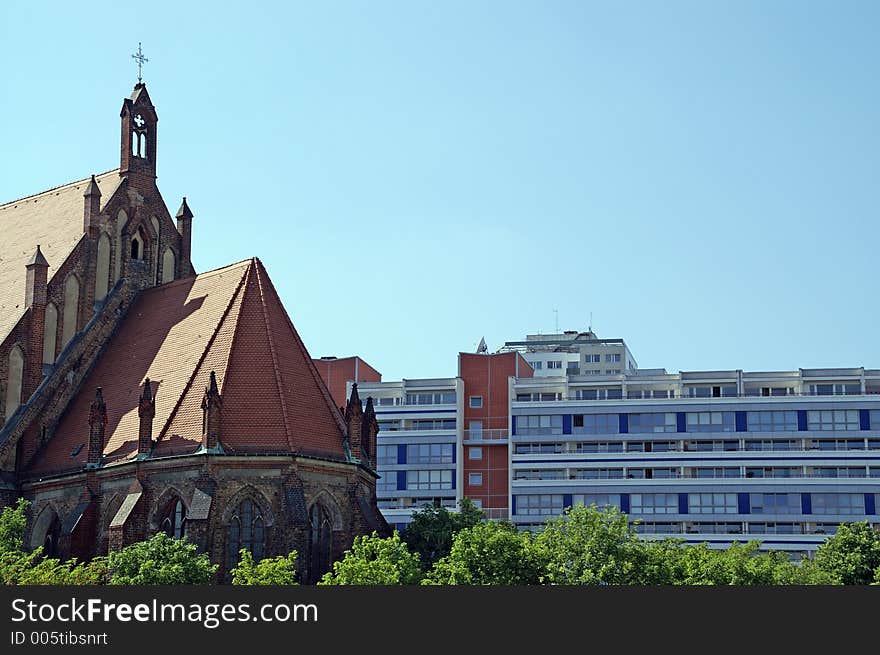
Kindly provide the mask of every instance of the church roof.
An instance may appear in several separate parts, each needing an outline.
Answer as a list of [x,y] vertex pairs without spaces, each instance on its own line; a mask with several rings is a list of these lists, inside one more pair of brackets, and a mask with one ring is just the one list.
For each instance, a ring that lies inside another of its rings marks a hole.
[[[4,340],[24,314],[25,284],[25,266],[31,260],[38,244],[49,264],[49,278],[63,264],[83,235],[84,193],[92,178],[87,178],[0,205],[0,314],[0,343]],[[110,199],[120,180],[118,170],[113,170],[95,177],[105,202]]]
[[226,453],[297,453],[345,461],[342,419],[285,310],[260,260],[253,259],[141,292],[60,421],[52,437],[30,467],[31,474],[81,469],[87,460],[89,406],[97,388],[102,387],[107,414],[104,454],[106,464],[130,460],[137,455],[139,417],[137,410],[145,379],[151,379],[155,398],[154,439],[158,440],[153,453],[155,457],[190,454],[200,450],[202,431],[202,401],[211,371],[215,371],[222,402],[220,442]]

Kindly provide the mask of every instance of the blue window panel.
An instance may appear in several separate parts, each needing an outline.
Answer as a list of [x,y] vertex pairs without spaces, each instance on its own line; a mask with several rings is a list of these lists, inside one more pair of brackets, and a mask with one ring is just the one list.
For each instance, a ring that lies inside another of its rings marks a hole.
[[748,493],[737,493],[738,509],[738,513],[743,514],[750,514],[750,501]]
[[397,490],[406,490],[406,471],[397,471]]
[[877,514],[874,494],[866,493],[864,496],[865,503],[866,515],[873,515]]
[[619,416],[619,434],[629,434],[628,423],[628,414],[621,413],[617,416]]
[[452,488],[455,489],[456,487],[456,471],[454,470],[452,470]]
[[812,514],[811,499],[811,495],[808,493],[802,493],[801,496],[802,514],[807,515]]
[[679,493],[678,496],[679,514],[688,514],[688,493]]
[[572,434],[572,415],[562,415],[562,433],[568,435]]
[[451,443],[452,447],[452,463],[456,463],[457,451],[456,445]]
[[407,525],[406,523],[395,523],[395,528],[398,532],[402,532],[406,529]]
[[798,431],[807,431],[807,414],[806,410],[797,410]]
[[572,505],[572,494],[564,494],[563,497],[563,506],[564,508],[571,507]]
[[511,432],[512,436],[517,434],[516,430],[517,426],[517,415],[516,417],[515,415],[511,417],[512,424],[511,425]]
[[406,444],[399,444],[397,448],[398,452],[397,459],[398,464],[407,464],[407,449]]
[[678,412],[676,416],[677,422],[677,433],[683,433],[687,431],[686,414],[685,412]]
[[[863,409],[859,410],[860,416],[860,430],[871,430],[870,421],[870,417],[869,410]],[[880,426],[877,427],[880,428]]]
[[735,416],[735,428],[736,432],[747,432],[747,413],[744,411],[736,411]]
[[620,511],[623,513],[630,513],[630,498],[629,494],[620,494]]
[[516,516],[517,512],[517,496],[513,495],[511,499],[511,514]]

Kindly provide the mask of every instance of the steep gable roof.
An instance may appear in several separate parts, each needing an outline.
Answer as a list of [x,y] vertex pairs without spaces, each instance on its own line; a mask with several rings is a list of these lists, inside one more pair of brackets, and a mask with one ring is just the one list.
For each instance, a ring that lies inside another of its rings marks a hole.
[[[84,193],[91,179],[87,178],[0,205],[0,314],[0,343],[4,340],[24,313],[25,281],[25,266],[39,244],[50,266],[49,277],[63,264],[83,235]],[[104,204],[108,201],[120,182],[118,169],[96,176],[96,181],[101,191]]]
[[97,386],[103,389],[108,418],[103,455],[107,463],[129,460],[136,455],[138,434],[137,406],[145,378],[151,378],[155,395],[154,456],[180,455],[197,452],[201,445],[202,421],[201,403],[211,371],[215,371],[222,400],[220,443],[227,453],[297,453],[344,460],[344,424],[261,263],[256,258],[142,292],[67,409],[50,440],[29,469],[34,473],[81,469],[87,458],[86,447],[72,455],[78,445],[88,442],[88,407]]

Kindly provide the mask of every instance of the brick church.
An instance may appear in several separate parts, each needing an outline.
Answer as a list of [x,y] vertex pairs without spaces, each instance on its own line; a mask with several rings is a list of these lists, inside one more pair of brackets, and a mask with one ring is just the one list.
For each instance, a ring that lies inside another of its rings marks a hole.
[[344,410],[335,405],[260,260],[250,259],[197,275],[191,261],[193,214],[184,198],[175,216],[171,215],[156,185],[158,117],[145,85],[139,82],[121,107],[121,161],[117,169],[0,205],[0,507],[23,497],[31,501],[27,540],[54,556],[89,558],[163,532],[175,537],[186,536],[219,563],[218,580],[224,580],[244,547],[258,558],[298,551],[301,581],[315,581],[351,543],[355,535],[389,530],[376,505],[375,479],[377,421],[369,398],[365,407],[355,393]]

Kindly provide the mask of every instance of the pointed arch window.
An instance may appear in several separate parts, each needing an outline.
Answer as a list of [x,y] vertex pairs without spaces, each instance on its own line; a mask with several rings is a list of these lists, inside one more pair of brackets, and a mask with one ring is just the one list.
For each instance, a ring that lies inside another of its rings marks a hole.
[[164,532],[170,537],[177,539],[183,538],[186,534],[186,508],[180,498],[177,498],[172,501],[167,506],[162,520],[160,524],[160,530]]
[[5,416],[7,420],[10,418],[21,403],[22,390],[24,366],[24,353],[19,345],[15,345],[11,350],[8,357],[8,375],[5,406]]
[[44,327],[43,358],[43,364],[55,364],[55,357],[57,336],[58,316],[58,310],[54,303],[50,302],[46,307]]
[[310,510],[311,536],[311,580],[317,580],[322,575],[329,570],[332,548],[332,518],[326,507],[320,503],[315,503]]
[[244,548],[251,553],[255,561],[261,560],[265,553],[265,520],[259,505],[251,499],[245,499],[237,507],[227,525],[227,556],[228,568],[231,569],[237,565],[239,560],[239,551]]
[[59,547],[60,529],[60,520],[56,514],[47,531],[43,541],[43,554],[45,557],[52,558],[58,557],[60,553]]

